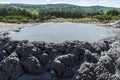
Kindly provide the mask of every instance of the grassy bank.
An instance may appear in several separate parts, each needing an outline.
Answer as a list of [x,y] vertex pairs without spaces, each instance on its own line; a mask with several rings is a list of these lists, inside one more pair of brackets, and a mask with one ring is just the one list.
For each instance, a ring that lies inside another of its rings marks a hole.
[[34,20],[29,18],[30,17],[17,16],[8,16],[2,17],[1,15],[0,20],[0,22],[11,23],[29,23],[27,22],[31,23],[36,22]]
[[5,17],[0,17],[0,22],[7,23],[18,23],[16,24],[25,23],[38,23],[51,22],[57,23],[60,22],[69,22],[78,23],[82,23],[95,24],[104,24],[111,23],[117,20],[112,20],[107,22],[105,21],[101,21],[97,19],[93,18],[81,18],[79,19],[75,18],[77,19],[67,18],[68,19],[64,18],[57,18],[45,20],[41,22],[42,21],[36,21],[27,17],[16,16],[12,17],[13,16],[9,16]]
[[101,21],[97,19],[93,18],[87,18],[75,19],[67,18],[69,19],[61,18],[58,18],[54,19],[50,19],[43,22],[56,22],[54,23],[61,22],[69,22],[78,23],[82,23],[95,24],[106,24],[111,23],[117,21],[115,20],[111,20],[107,22],[105,21]]

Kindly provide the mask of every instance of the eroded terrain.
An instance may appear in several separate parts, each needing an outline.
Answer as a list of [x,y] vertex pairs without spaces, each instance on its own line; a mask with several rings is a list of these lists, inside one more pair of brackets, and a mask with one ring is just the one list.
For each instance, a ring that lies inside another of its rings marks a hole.
[[97,42],[92,43],[77,41],[73,41],[69,42],[69,41],[62,43],[50,43],[42,42],[38,41],[30,42],[26,40],[20,41],[14,41],[9,38],[9,37],[2,35],[1,34],[0,41],[0,80],[120,80],[120,35],[104,39]]

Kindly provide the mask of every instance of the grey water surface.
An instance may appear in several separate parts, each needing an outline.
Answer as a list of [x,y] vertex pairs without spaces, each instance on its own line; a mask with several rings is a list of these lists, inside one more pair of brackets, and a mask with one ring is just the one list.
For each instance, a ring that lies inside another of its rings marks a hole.
[[41,24],[29,27],[25,27],[20,30],[20,32],[12,33],[8,36],[12,37],[13,40],[22,40],[37,41],[54,42],[63,42],[67,40],[69,41],[76,40],[83,41],[94,42],[99,40],[102,39],[109,37],[115,36],[120,30],[115,28],[109,27],[103,27],[98,25],[92,24],[75,23],[54,23],[50,22],[52,23],[41,23]]

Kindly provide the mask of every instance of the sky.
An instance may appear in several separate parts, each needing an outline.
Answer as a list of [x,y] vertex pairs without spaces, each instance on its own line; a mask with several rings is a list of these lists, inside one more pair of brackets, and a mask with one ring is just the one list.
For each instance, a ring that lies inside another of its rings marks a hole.
[[105,6],[112,7],[116,7],[120,8],[120,0],[0,0],[0,3],[4,4],[17,3],[30,4],[50,4],[63,3],[71,4],[75,5],[84,6]]

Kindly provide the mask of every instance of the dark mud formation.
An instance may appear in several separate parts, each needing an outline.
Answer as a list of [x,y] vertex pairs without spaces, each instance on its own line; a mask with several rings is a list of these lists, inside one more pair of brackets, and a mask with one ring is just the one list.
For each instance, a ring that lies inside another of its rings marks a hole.
[[120,80],[120,38],[116,36],[117,37],[113,37],[98,41],[99,42],[92,43],[76,41],[60,43],[56,44],[52,43],[38,42],[20,41],[14,41],[7,37],[0,37],[0,80]]

